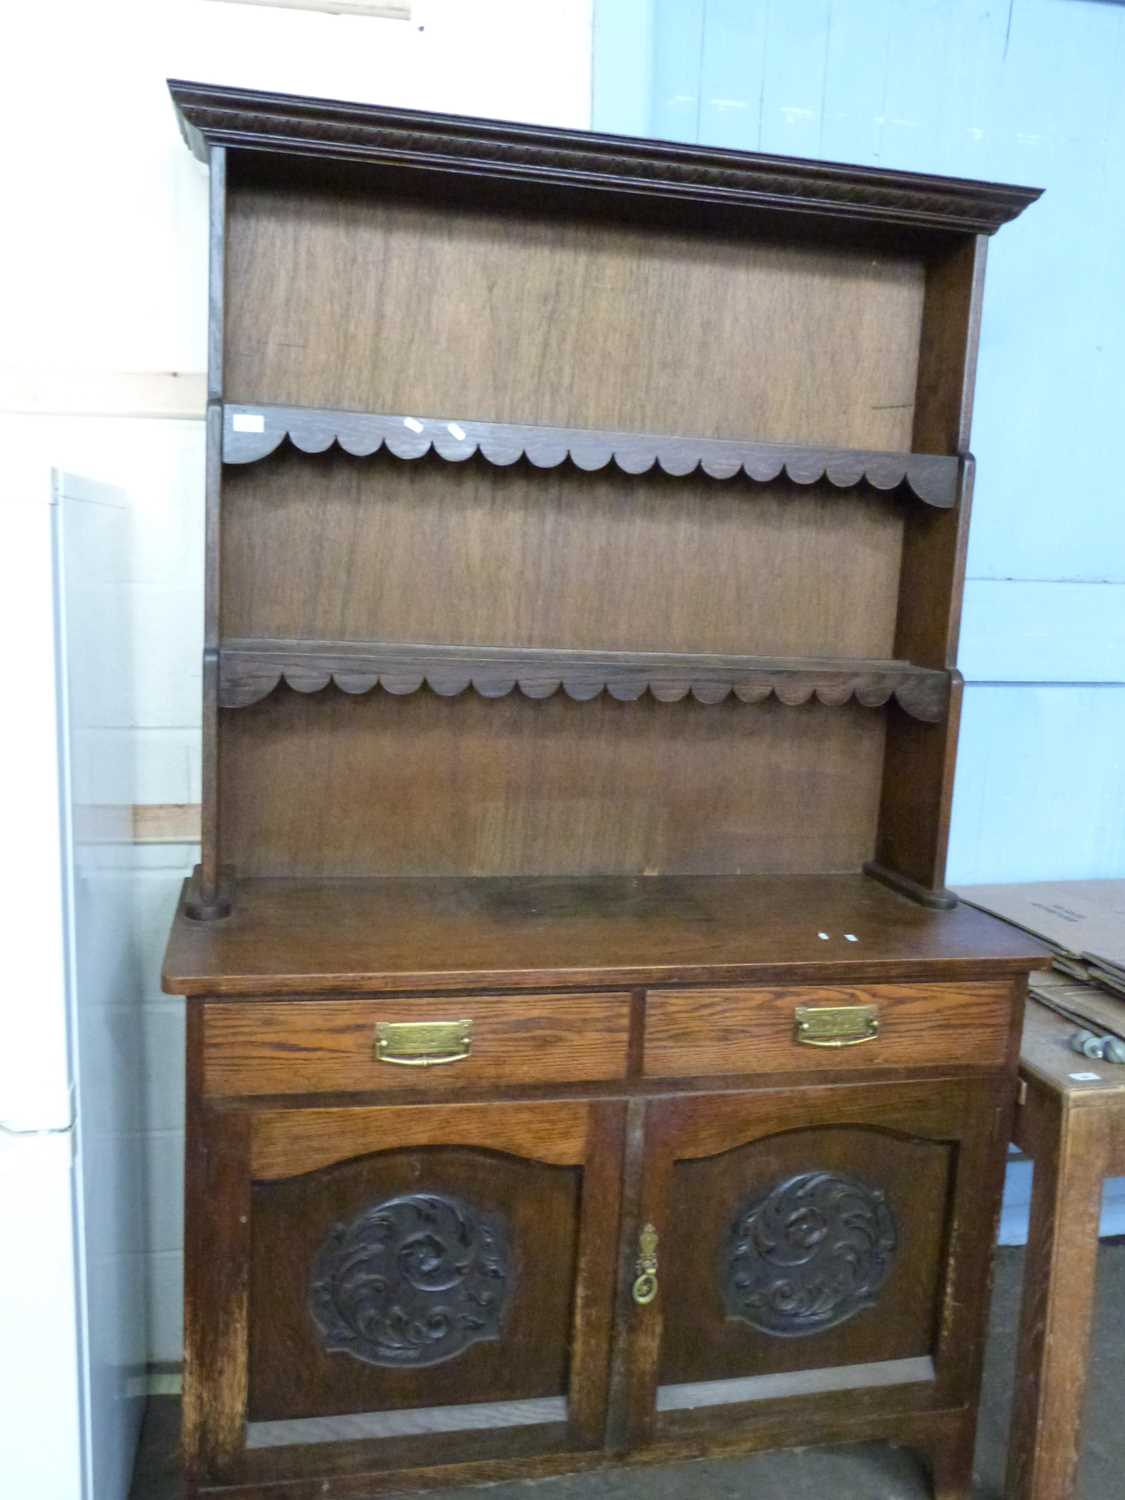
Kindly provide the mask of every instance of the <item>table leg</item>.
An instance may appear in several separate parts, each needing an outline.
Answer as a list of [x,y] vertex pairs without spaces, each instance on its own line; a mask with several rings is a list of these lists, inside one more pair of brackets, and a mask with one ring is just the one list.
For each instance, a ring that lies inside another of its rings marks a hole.
[[1006,1492],[1007,1500],[1068,1500],[1073,1495],[1079,1454],[1089,1339],[1094,1302],[1099,1225],[1103,1180],[1107,1165],[1103,1112],[1074,1107],[1031,1086],[1024,1110],[1028,1115],[1022,1135],[1035,1160],[1030,1229],[1024,1281]]

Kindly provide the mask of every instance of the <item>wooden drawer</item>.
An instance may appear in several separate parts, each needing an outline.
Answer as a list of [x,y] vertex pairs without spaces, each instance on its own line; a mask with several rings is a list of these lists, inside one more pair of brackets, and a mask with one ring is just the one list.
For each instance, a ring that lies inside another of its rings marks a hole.
[[[644,1056],[644,1072],[652,1077],[759,1073],[941,1065],[1000,1066],[1007,1056],[1012,988],[1006,981],[931,984],[877,984],[861,987],[739,988],[648,992]],[[874,1006],[878,1024],[876,1037],[851,1045],[814,1045],[796,1040],[797,1009]]]
[[[204,1005],[204,1092],[210,1095],[231,1095],[434,1089],[464,1084],[478,1086],[609,1080],[625,1077],[631,1000],[627,993],[595,995],[559,995],[356,1001],[208,1002]],[[470,1022],[465,1046],[455,1035],[435,1039],[402,1033],[403,1024]],[[386,1060],[377,1057],[377,1037],[382,1039]]]

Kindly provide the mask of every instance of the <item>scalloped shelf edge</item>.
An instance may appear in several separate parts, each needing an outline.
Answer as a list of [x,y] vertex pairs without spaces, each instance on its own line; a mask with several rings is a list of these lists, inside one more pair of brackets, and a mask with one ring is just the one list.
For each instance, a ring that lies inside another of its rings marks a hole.
[[826,706],[841,706],[854,698],[862,707],[882,707],[893,697],[908,715],[926,723],[942,722],[948,709],[949,673],[891,661],[790,662],[730,657],[670,657],[658,655],[536,651],[491,653],[488,649],[395,646],[346,650],[351,643],[326,643],[324,651],[290,650],[263,642],[260,646],[227,644],[220,652],[220,707],[243,708],[263,700],[283,682],[297,693],[313,694],[333,684],[346,694],[363,695],[378,687],[395,696],[409,695],[426,687],[440,696],[454,697],[471,689],[483,698],[501,698],[517,690],[529,699],[542,700],[561,692],[575,701],[589,701],[604,693],[621,702],[636,701],[646,693],[665,704],[691,697],[702,704],[719,704],[732,695],[745,704],[761,703],[773,695],[782,703],[794,707],[814,699]]
[[223,462],[234,466],[252,463],[268,457],[287,440],[302,452],[319,455],[335,445],[354,457],[370,457],[384,448],[400,460],[417,460],[432,453],[449,462],[463,462],[478,454],[493,466],[509,466],[524,458],[537,468],[550,469],[568,462],[586,473],[614,465],[625,474],[638,475],[657,469],[680,478],[700,471],[719,481],[742,476],[760,484],[783,477],[804,486],[824,480],[843,490],[865,482],[881,492],[905,487],[921,502],[939,509],[953,508],[958,494],[960,460],[953,456],[787,444],[738,442],[734,440],[480,422],[448,418],[420,418],[313,408],[226,403],[223,415]]

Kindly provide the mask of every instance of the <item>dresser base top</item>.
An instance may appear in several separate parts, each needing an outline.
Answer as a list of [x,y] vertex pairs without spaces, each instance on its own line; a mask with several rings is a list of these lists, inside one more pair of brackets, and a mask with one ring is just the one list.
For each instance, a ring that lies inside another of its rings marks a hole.
[[237,882],[231,916],[208,922],[190,920],[181,902],[168,946],[163,977],[166,991],[186,996],[378,993],[670,984],[900,979],[1017,974],[1043,965],[1046,951],[1036,940],[968,906],[944,912],[921,907],[862,874],[799,876],[400,878],[353,880],[254,879]]

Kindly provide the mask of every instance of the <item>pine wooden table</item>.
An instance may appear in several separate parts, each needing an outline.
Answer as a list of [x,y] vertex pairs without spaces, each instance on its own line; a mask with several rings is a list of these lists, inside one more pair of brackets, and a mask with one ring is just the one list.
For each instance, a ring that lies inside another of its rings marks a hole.
[[1006,1491],[1008,1500],[1065,1500],[1074,1493],[1080,1447],[1089,1340],[1095,1299],[1098,1234],[1104,1178],[1125,1174],[1125,1068],[1077,1056],[1067,1043],[1076,1026],[1031,1000],[1027,1008],[1021,1058],[1021,1088],[1013,1138],[1036,1164],[1019,1339],[1017,1374]]

